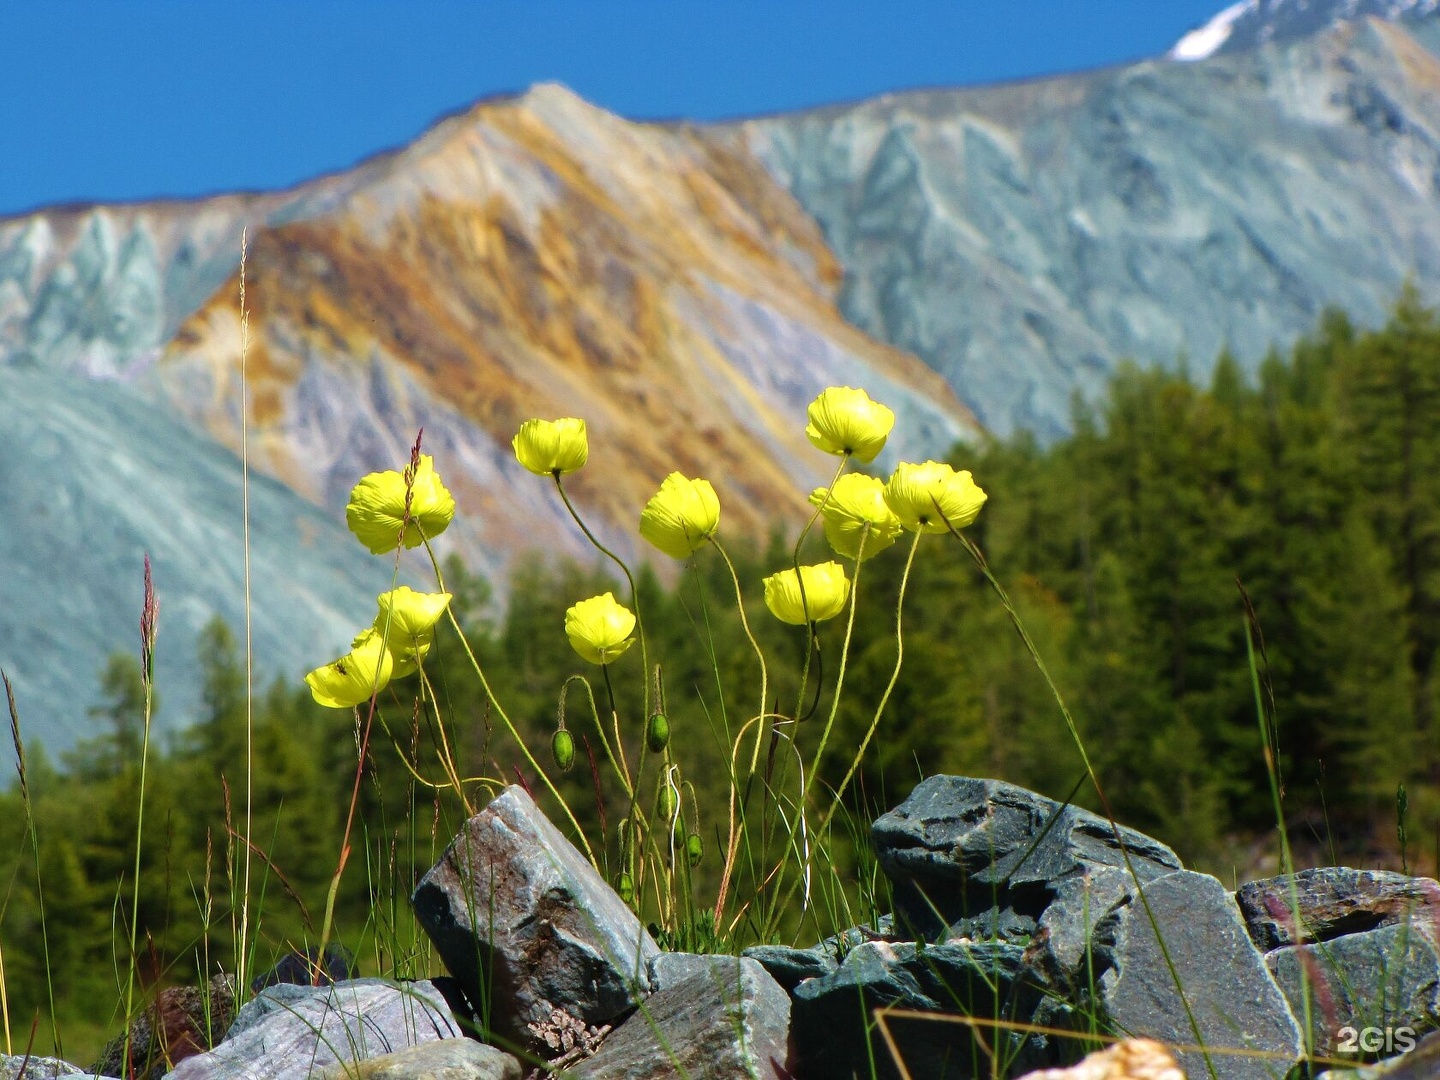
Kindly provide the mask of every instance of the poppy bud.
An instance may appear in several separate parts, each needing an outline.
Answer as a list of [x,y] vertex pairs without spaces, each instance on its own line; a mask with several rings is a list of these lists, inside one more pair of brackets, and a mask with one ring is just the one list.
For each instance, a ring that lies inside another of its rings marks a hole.
[[657,754],[662,752],[668,744],[670,736],[670,727],[667,716],[662,712],[656,712],[650,718],[647,728],[646,737],[647,745],[650,751]]
[[657,791],[656,808],[656,815],[667,824],[675,818],[678,808],[678,798],[674,788],[669,783],[663,783]]
[[568,730],[561,728],[556,731],[552,738],[552,755],[557,766],[562,771],[569,771],[573,765],[576,751],[573,737]]
[[623,902],[628,905],[634,900],[634,886],[632,876],[627,872],[622,872],[617,879],[616,886],[617,892]]
[[693,868],[699,866],[703,853],[703,842],[701,836],[697,833],[691,833],[686,839],[685,846],[689,864]]

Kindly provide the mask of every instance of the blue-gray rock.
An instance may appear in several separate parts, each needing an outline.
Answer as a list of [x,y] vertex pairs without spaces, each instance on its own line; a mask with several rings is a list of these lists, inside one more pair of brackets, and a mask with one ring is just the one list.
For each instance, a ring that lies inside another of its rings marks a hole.
[[494,1047],[470,1039],[461,1038],[433,1041],[353,1064],[329,1066],[315,1074],[315,1080],[521,1080],[523,1071],[519,1059]]
[[[943,933],[978,940],[1028,941],[1060,882],[1098,868],[1125,866],[1115,827],[1099,816],[1000,781],[941,775],[925,778],[902,804],[874,821],[871,838],[881,867],[894,884],[895,919],[901,928],[912,928],[918,937],[934,938]],[[1134,868],[1143,880],[1182,866],[1172,849],[1138,832],[1123,827],[1118,830]]]
[[375,979],[360,979],[320,988],[281,984],[268,988],[241,1008],[224,1041],[210,1051],[186,1059],[167,1075],[175,1080],[271,1080],[308,1075],[329,1065],[350,1064],[435,1040],[459,1038],[462,1032],[440,993],[427,981],[399,983]]
[[970,1026],[953,1018],[962,1015],[1028,1023],[1041,996],[1025,977],[1020,946],[997,942],[925,946],[875,941],[855,946],[834,973],[800,983],[795,989],[792,1022],[800,1075],[830,1078],[870,1077],[872,1061],[877,1075],[888,1078],[901,1076],[872,1017],[875,1009],[887,1007],[936,1014],[935,1019],[887,1018],[887,1024],[910,1076],[927,1078],[991,1076],[990,1059],[983,1046],[995,1045],[1004,1069],[1016,1071],[1054,1063],[1058,1049],[1039,1036],[985,1030],[977,1040]]
[[[96,1076],[60,1058],[18,1055],[0,1055],[0,1080],[52,1080],[56,1077],[69,1076]],[[99,1076],[95,1080],[112,1080],[108,1077]]]
[[660,950],[635,916],[572,844],[545,817],[523,789],[512,785],[469,821],[433,867],[422,878],[411,897],[414,912],[448,968],[494,1033],[512,1046],[538,1053],[543,1049],[533,1026],[548,1024],[557,1010],[593,1027],[617,1022],[650,990],[647,964]]
[[838,966],[837,958],[821,944],[807,949],[776,945],[772,946],[753,946],[743,950],[742,956],[758,961],[787,993],[793,991],[797,985],[807,979],[822,977],[836,970]]
[[[1126,872],[1114,868],[1095,873],[1063,889],[1041,919],[1041,932],[1027,954],[1027,965],[1054,991],[1093,1009],[1118,1032],[1156,1039],[1170,1046],[1189,1045],[1243,1052],[1210,1055],[1209,1065],[1221,1080],[1249,1080],[1283,1075],[1303,1053],[1300,1031],[1285,998],[1250,939],[1229,892],[1212,876],[1179,870],[1143,882],[1143,900]],[[1186,1076],[1208,1076],[1206,1057],[1195,1051],[1176,1052]]]
[[[1433,879],[1377,870],[1359,870],[1346,867],[1322,867],[1247,883],[1236,892],[1236,899],[1253,940],[1260,949],[1267,951],[1302,941],[1321,941],[1390,924],[1414,922],[1440,933],[1440,884]],[[1298,934],[1295,925],[1297,917],[1300,925]]]
[[1313,1046],[1316,1053],[1331,1055],[1338,1049],[1341,1028],[1411,1029],[1416,1036],[1440,1026],[1440,961],[1433,938],[1416,925],[1394,924],[1321,942],[1277,949],[1265,955],[1267,965],[1285,994],[1297,1019],[1305,1017],[1304,983],[1308,983]]
[[657,1080],[686,1077],[709,1080],[782,1080],[790,1076],[788,1041],[791,999],[757,962],[746,958],[711,956],[674,961],[658,960],[661,970],[672,966],[671,975],[687,972],[646,999],[640,1009],[608,1037],[597,1053],[565,1072],[569,1080]]

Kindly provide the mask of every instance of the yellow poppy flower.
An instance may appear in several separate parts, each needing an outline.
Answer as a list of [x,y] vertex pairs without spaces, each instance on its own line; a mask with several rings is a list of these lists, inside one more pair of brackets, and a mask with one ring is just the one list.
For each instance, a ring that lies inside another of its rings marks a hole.
[[[798,625],[830,619],[842,612],[849,595],[850,583],[841,564],[832,561],[822,564],[801,566],[798,574],[794,568],[779,572],[764,579],[766,605],[777,618],[786,623]],[[802,602],[800,585],[803,580],[805,596]]]
[[[361,479],[353,489],[346,510],[347,526],[373,554],[384,554],[396,549],[405,518],[406,480],[401,472],[387,471],[369,474]],[[432,456],[422,454],[411,485],[410,520],[405,526],[404,546],[413,548],[443,532],[453,518],[456,504],[434,469]]]
[[808,407],[806,435],[813,445],[825,452],[838,455],[850,455],[862,462],[871,462],[883,447],[894,423],[895,415],[891,409],[872,400],[865,390],[846,387],[830,387],[822,392]]
[[928,461],[922,464],[900,463],[885,486],[885,500],[904,526],[911,531],[947,532],[946,522],[958,530],[974,522],[988,496],[974,481],[969,470],[956,471],[948,464]]
[[689,479],[675,471],[665,479],[658,493],[649,500],[641,515],[640,530],[642,537],[666,554],[679,559],[687,558],[712,536],[717,528],[720,511],[718,498],[711,484],[705,479]]
[[433,641],[434,627],[449,605],[453,595],[446,593],[423,593],[402,586],[378,596],[379,611],[373,629],[385,635],[386,645],[393,655],[395,666],[392,677],[399,678],[414,673]]
[[347,655],[310,672],[305,679],[315,701],[322,706],[337,708],[351,708],[369,700],[372,693],[384,688],[393,676],[394,661],[381,636],[372,629],[364,632],[356,638],[351,650]]
[[585,420],[573,418],[564,418],[553,421],[533,419],[524,422],[512,442],[516,458],[526,469],[539,475],[561,475],[576,471],[584,465],[588,458],[588,443]]
[[837,553],[853,559],[860,551],[861,536],[865,535],[863,557],[868,559],[893,543],[902,529],[901,523],[885,501],[883,481],[857,472],[841,476],[832,488],[818,488],[810,495],[810,503],[821,508],[826,538]]
[[569,608],[566,613],[565,630],[572,646],[581,657],[590,662],[603,665],[611,662],[625,652],[634,642],[632,635],[636,621],[635,614],[616,601],[612,593],[607,593],[581,601]]

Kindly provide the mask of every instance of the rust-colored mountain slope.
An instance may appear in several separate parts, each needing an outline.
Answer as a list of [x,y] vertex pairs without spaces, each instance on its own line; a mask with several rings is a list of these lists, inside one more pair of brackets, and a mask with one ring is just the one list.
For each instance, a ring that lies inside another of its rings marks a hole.
[[[592,463],[570,483],[579,502],[611,540],[632,553],[639,508],[671,469],[712,478],[721,495],[727,529],[759,536],[773,520],[800,517],[809,488],[827,479],[831,463],[803,439],[804,405],[827,384],[864,385],[902,414],[897,448],[911,454],[942,454],[957,436],[975,433],[974,421],[943,380],[910,355],[876,342],[843,321],[832,300],[842,274],[815,225],[757,163],[689,130],[630,124],[585,103],[559,86],[541,86],[518,99],[484,103],[440,125],[410,148],[371,164],[367,182],[350,186],[321,210],[255,230],[247,262],[249,417],[252,461],[315,501],[338,508],[359,473],[401,465],[418,426],[463,508],[459,548],[491,572],[518,549],[541,543],[580,553],[556,495],[512,461],[507,443],[527,416],[582,415],[591,427]],[[179,326],[148,376],[168,404],[228,445],[239,447],[239,269]]]

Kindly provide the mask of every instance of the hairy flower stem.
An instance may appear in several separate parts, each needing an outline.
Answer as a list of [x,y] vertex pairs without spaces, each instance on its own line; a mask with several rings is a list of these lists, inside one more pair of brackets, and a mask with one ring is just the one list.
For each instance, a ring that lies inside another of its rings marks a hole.
[[[636,626],[641,649],[642,670],[648,673],[651,669],[649,665],[647,644],[639,594],[632,574],[626,563],[598,540],[581,518],[566,493],[558,471],[552,474],[558,493],[572,518],[592,545],[616,564],[625,576],[630,587],[631,601],[636,617]],[[647,720],[650,712],[648,680],[646,681],[643,702],[643,713]]]
[[[841,461],[828,486],[823,500],[816,508],[800,533],[792,552],[792,567],[795,571],[803,610],[809,611],[804,580],[799,569],[800,552],[806,537],[829,503],[832,490],[845,470],[851,459],[851,454],[847,453],[842,456]],[[797,703],[794,715],[798,718],[803,714],[810,664],[814,644],[813,627],[812,623],[811,636],[807,640],[807,648],[797,695]]]
[[[876,709],[870,725],[843,780],[836,789],[830,806],[821,822],[817,835],[823,836],[840,804],[844,794],[859,768],[870,743],[877,729],[888,701],[898,680],[904,657],[903,628],[903,605],[914,560],[923,531],[917,530],[908,555],[902,576],[896,604],[897,657],[891,677]],[[819,759],[817,754],[816,763],[818,768]]]
[[[744,631],[758,657],[761,670],[760,708],[757,717],[756,739],[745,781],[747,786],[757,766],[765,728],[763,721],[767,714],[768,684],[768,671],[764,655],[749,625],[745,610],[743,593],[732,561],[719,542],[712,537],[712,543],[721,556],[730,572],[736,593],[737,606]],[[729,821],[726,858],[714,912],[715,923],[718,928],[721,923],[739,844],[737,821],[739,777],[732,770],[728,814]],[[743,735],[737,735],[737,743]]]
[[[591,865],[599,871],[599,864],[587,838],[568,804],[546,772],[539,764],[521,737],[513,722],[495,694],[458,621],[451,606],[446,607],[446,614],[484,690],[488,700],[502,721],[527,762],[563,810]],[[427,537],[424,542],[440,591],[446,591],[442,572],[430,541]]]

